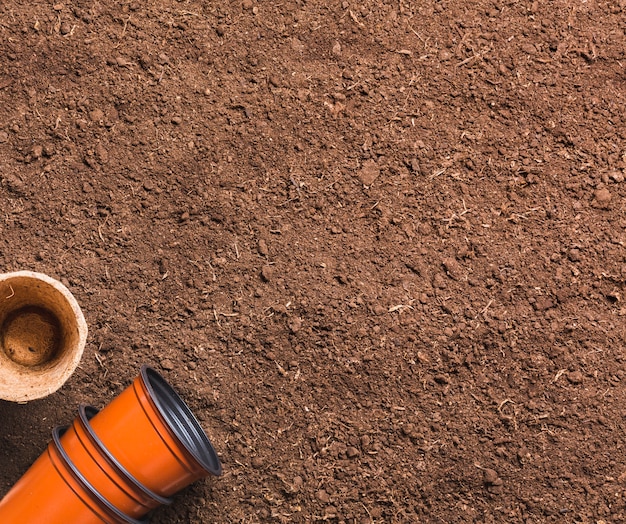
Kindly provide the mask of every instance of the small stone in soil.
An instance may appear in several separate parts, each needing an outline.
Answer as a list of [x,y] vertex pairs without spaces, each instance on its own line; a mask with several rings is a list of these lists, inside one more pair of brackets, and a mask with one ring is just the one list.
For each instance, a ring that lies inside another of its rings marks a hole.
[[433,286],[436,288],[441,289],[445,289],[447,286],[446,282],[444,278],[441,274],[438,273],[434,275],[433,282]]
[[365,186],[369,186],[377,179],[380,174],[380,170],[376,162],[372,160],[367,160],[363,165],[361,169],[358,174],[359,179]]
[[295,488],[299,488],[303,486],[304,482],[302,478],[303,477],[298,476],[294,477],[294,478],[292,483]]
[[107,163],[108,161],[109,155],[108,157],[108,152],[100,142],[96,146],[95,151],[97,156],[101,163]]
[[173,361],[169,359],[164,359],[160,361],[160,366],[165,370],[171,371],[171,370],[175,369],[175,365]]
[[443,49],[439,51],[438,56],[439,60],[441,61],[445,61],[450,60],[451,56],[452,56],[450,52],[448,50],[444,49]]
[[520,463],[523,464],[528,460],[530,459],[530,453],[528,449],[526,447],[522,446],[517,452],[517,457]]
[[569,250],[568,254],[568,258],[573,262],[578,262],[581,260],[581,256],[580,251],[578,248],[573,248]]
[[301,330],[302,324],[302,320],[298,317],[294,317],[289,320],[289,321],[288,325],[292,333],[296,333]]
[[497,481],[499,478],[498,473],[494,470],[490,468],[486,468],[483,473],[484,477],[484,483],[490,485],[494,485]]
[[374,306],[373,311],[376,315],[380,316],[386,313],[387,311],[387,309],[381,305],[379,304],[378,304]]
[[582,372],[578,371],[574,371],[569,373],[568,372],[567,378],[570,383],[574,384],[578,384],[582,383],[583,379],[583,375]]
[[50,143],[46,143],[43,147],[43,154],[47,157],[51,157],[55,154],[56,150],[54,144]]
[[[609,178],[613,180],[614,182],[619,183],[623,182],[625,178],[624,179],[624,175],[620,172],[618,171],[614,171],[609,174]],[[0,135],[1,137],[1,132]]]
[[90,118],[93,122],[97,122],[103,120],[104,116],[104,112],[102,110],[98,109],[94,109],[94,110],[90,112]]
[[604,209],[608,208],[612,198],[611,194],[607,188],[602,188],[595,191],[594,195],[594,199],[592,203],[593,207]]
[[34,145],[31,149],[32,158],[37,159],[41,158],[41,157],[43,153],[43,146],[41,145]]
[[348,447],[346,451],[346,454],[348,458],[352,459],[357,457],[360,455],[360,451],[355,447]]
[[323,503],[326,503],[330,502],[330,497],[328,493],[324,490],[320,490],[315,493],[316,497],[319,501]]
[[267,243],[264,239],[260,239],[258,242],[258,251],[262,256],[266,256],[269,254],[269,250],[267,244]]
[[547,297],[538,297],[533,305],[534,309],[538,311],[544,311],[549,309],[553,307],[555,307],[555,305],[554,301]]
[[266,265],[262,267],[261,272],[261,276],[264,281],[269,282],[272,280],[274,273],[273,269],[270,265]]
[[454,280],[460,280],[462,273],[461,267],[459,263],[455,259],[450,257],[442,260],[442,264],[448,275],[448,276]]

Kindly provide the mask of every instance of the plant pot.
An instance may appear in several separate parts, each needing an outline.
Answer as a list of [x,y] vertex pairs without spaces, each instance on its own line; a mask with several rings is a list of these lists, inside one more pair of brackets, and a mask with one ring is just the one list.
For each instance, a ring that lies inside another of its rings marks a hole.
[[44,397],[60,388],[72,374],[81,359],[87,335],[87,326],[79,305],[66,287],[59,282],[44,274],[26,271],[0,274],[0,399],[12,401],[26,401]]
[[98,493],[122,513],[135,518],[143,516],[157,506],[171,503],[171,499],[161,497],[139,483],[115,458],[100,441],[91,427],[89,420],[99,413],[97,409],[87,406],[80,406],[78,416],[60,439],[61,445],[76,468]]
[[61,446],[60,439],[64,429],[56,427],[53,433],[53,440],[42,455],[34,462],[28,470],[0,502],[0,522],[8,524],[138,524],[145,522],[128,517],[115,508],[96,491],[77,470]]
[[170,496],[191,483],[210,474],[220,475],[222,471],[221,463],[205,432],[186,404],[160,374],[148,366],[143,366],[139,376],[116,398],[90,421],[92,428],[102,443],[126,470],[143,485],[162,496]]

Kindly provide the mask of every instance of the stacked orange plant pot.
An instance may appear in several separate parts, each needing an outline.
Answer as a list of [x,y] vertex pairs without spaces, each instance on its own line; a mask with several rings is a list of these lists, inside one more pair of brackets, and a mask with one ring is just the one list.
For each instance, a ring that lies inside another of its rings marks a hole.
[[201,426],[186,404],[158,372],[145,365],[133,383],[101,411],[89,406],[80,406],[78,415],[69,428],[56,427],[52,439],[46,450],[0,502],[0,522],[8,524],[114,524],[147,522],[146,516],[151,509],[172,502],[169,497],[191,483],[210,474],[220,475],[222,471],[220,460]]

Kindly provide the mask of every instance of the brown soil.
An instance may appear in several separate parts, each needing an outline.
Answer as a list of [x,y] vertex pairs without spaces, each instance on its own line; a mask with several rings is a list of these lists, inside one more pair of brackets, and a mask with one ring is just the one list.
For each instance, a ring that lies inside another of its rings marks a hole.
[[6,0],[0,8],[0,266],[3,271],[33,269],[63,280],[81,304],[91,331],[81,366],[59,393],[24,405],[0,403],[0,493],[5,493],[47,445],[53,425],[70,423],[80,402],[104,405],[134,379],[142,363],[155,365],[191,404],[223,460],[225,475],[198,482],[153,514],[154,523],[334,522],[339,523],[626,522],[625,390],[626,168],[626,1],[486,1],[312,1],[90,0],[31,2]]

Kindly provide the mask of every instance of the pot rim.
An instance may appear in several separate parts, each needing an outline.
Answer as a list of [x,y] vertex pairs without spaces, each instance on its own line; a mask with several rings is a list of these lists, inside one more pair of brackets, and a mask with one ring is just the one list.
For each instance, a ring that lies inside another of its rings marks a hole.
[[153,402],[168,428],[187,451],[198,462],[200,466],[213,475],[218,476],[222,474],[222,466],[218,456],[208,437],[197,419],[185,402],[165,379],[153,368],[147,365],[142,365],[140,374],[142,381],[148,392],[150,398]]

